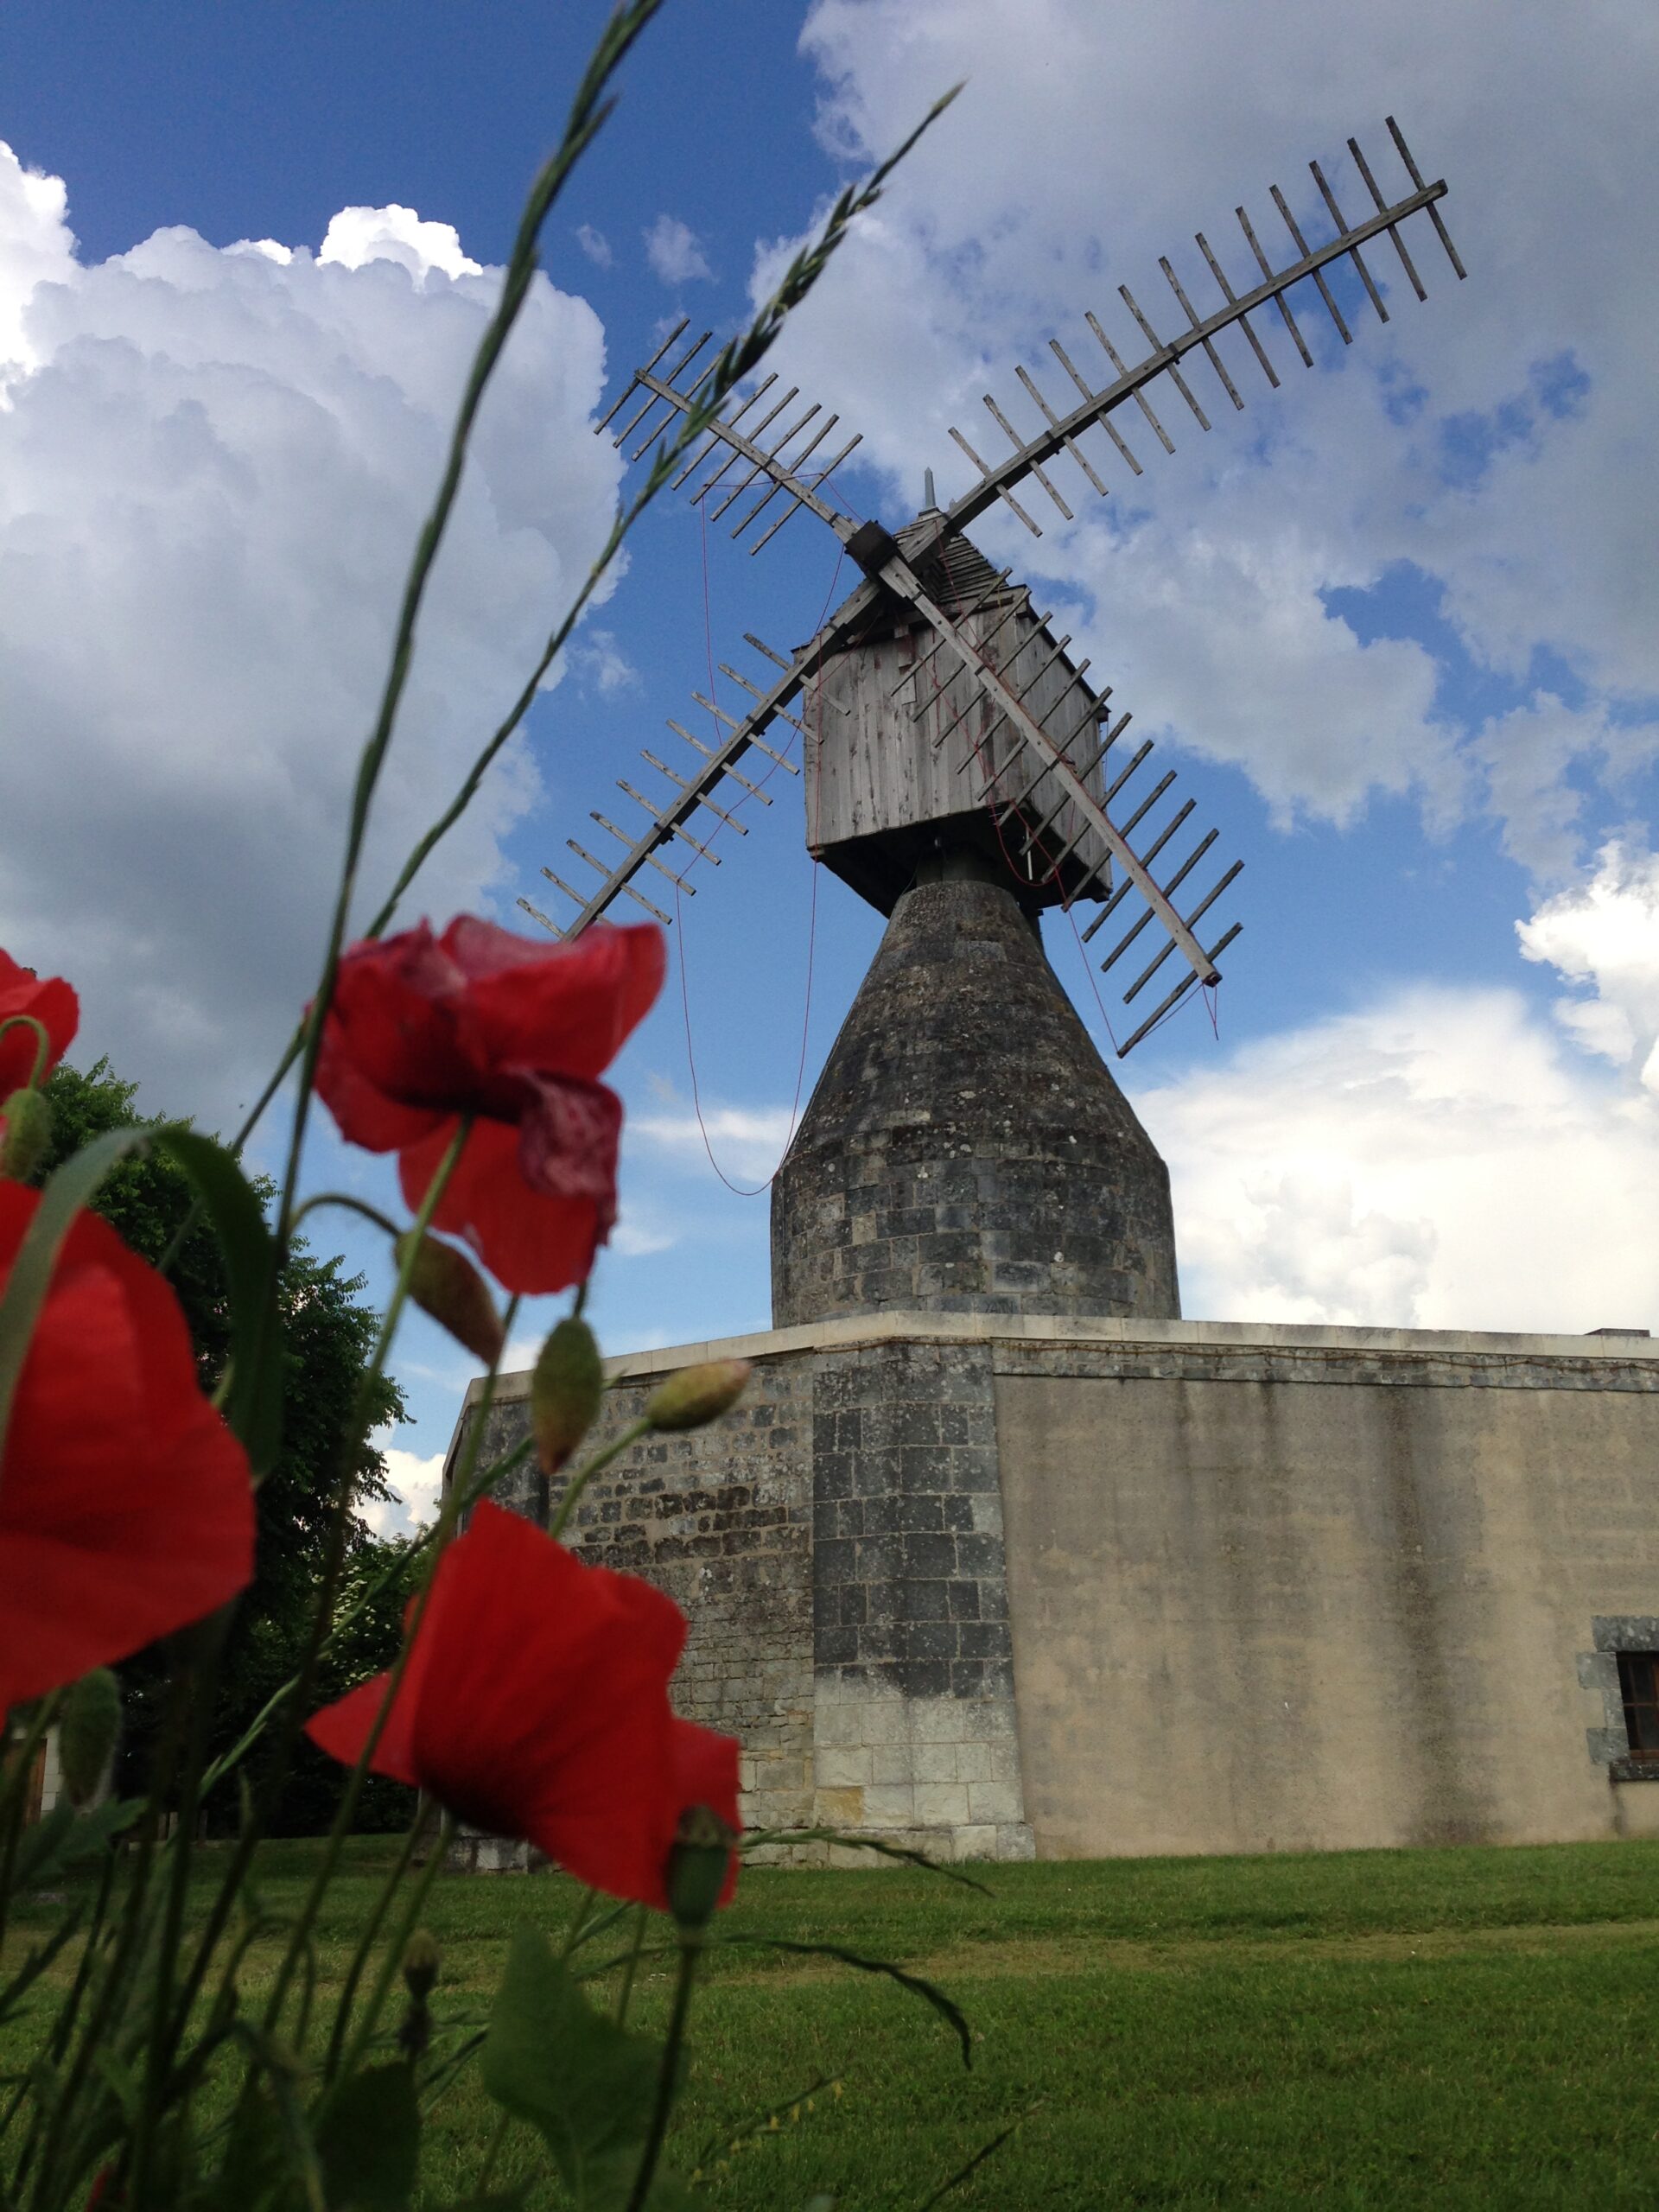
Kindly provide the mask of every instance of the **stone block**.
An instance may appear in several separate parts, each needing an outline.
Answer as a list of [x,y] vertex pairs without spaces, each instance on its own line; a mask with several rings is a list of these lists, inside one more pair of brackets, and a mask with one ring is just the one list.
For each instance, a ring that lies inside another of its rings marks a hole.
[[916,1742],[907,1748],[914,1780],[918,1783],[944,1783],[988,1778],[988,1774],[978,1775],[964,1770],[963,1760],[967,1757],[970,1766],[976,1757],[987,1751],[986,1747],[959,1743]]
[[969,1823],[958,1827],[953,1838],[952,1859],[958,1860],[993,1859],[998,1856],[998,1830],[994,1825]]
[[[913,1788],[909,1784],[872,1786],[861,1792],[861,1802],[857,1825],[880,1828],[909,1825],[915,1818]],[[842,1825],[855,1825],[851,1820],[838,1822]]]
[[975,1732],[976,1717],[967,1706],[955,1700],[943,1699],[916,1702],[909,1710],[910,1732],[916,1742],[958,1742]]
[[829,1746],[820,1745],[814,1755],[814,1778],[819,1789],[863,1786],[873,1779],[871,1748],[864,1745]]
[[1014,1783],[1007,1782],[970,1783],[965,1786],[968,1795],[968,1817],[976,1821],[987,1821],[1001,1825],[1022,1821],[1024,1810],[1020,1790]]
[[856,1827],[865,1824],[866,1790],[857,1786],[818,1788],[814,1794],[814,1819],[816,1824],[834,1827]]
[[952,1748],[954,1777],[964,1783],[976,1783],[1004,1778],[996,1773],[994,1764],[995,1755],[1005,1747],[981,1741],[965,1740]]
[[904,1785],[915,1779],[917,1747],[906,1741],[871,1746],[867,1754],[871,1763],[870,1781],[880,1786]]
[[916,1783],[913,1792],[915,1818],[930,1827],[950,1828],[964,1823],[969,1816],[969,1787],[957,1783]]

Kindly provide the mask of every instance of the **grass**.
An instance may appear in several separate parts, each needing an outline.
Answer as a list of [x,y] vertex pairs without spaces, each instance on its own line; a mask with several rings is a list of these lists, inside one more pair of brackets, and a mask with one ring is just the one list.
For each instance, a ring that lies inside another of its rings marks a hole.
[[[745,1948],[713,1961],[694,2018],[693,2068],[675,2139],[683,2169],[707,2152],[715,2212],[800,2212],[821,2190],[845,2212],[912,2212],[1003,2126],[1020,2130],[947,2200],[952,2205],[1091,2212],[1110,2206],[1522,2207],[1648,2204],[1655,2196],[1659,2078],[1650,2056],[1659,1986],[1659,1843],[1028,1866],[985,1870],[990,1897],[904,1868],[857,1873],[760,1869],[747,1874],[727,1932],[839,1943],[936,1979],[964,2006],[975,2031],[971,2072],[938,2018],[891,1984],[816,1961]],[[481,2014],[514,1923],[562,1927],[573,1893],[557,1878],[484,1877],[442,1882],[428,1918],[444,1950],[439,2016]],[[434,2205],[471,2187],[494,2114],[471,2073],[432,2113],[428,2157]],[[338,1976],[388,1848],[363,1840],[332,1896],[322,1932],[322,1969]],[[313,1847],[271,1845],[259,1881],[272,1908],[296,1899]],[[661,2022],[667,1975],[660,1965],[643,1984],[639,2024]],[[531,2142],[513,2133],[497,2171],[497,2186],[533,2166]],[[838,2082],[791,2119],[788,2100],[824,2075]],[[783,2103],[779,2126],[752,2133],[753,2117]]]

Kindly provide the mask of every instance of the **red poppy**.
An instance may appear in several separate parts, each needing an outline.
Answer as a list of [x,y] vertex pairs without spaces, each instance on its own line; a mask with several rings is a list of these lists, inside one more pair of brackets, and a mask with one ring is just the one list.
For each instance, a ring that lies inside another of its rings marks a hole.
[[[28,1015],[41,1022],[48,1034],[48,1053],[41,1077],[42,1083],[57,1064],[77,1033],[79,1004],[73,988],[62,978],[41,979],[0,950],[0,1025],[15,1016]],[[33,1031],[20,1023],[0,1033],[0,1099],[30,1084],[38,1042]]]
[[[667,1688],[687,1632],[684,1617],[670,1599],[640,1579],[583,1563],[522,1517],[484,1502],[440,1561],[397,1693],[370,1763],[374,1770],[427,1789],[460,1819],[491,1833],[525,1839],[578,1878],[612,1895],[664,1909],[667,1863],[681,1815],[701,1804],[738,1831],[738,1742],[673,1716]],[[311,1718],[307,1732],[334,1758],[354,1764],[384,1705],[389,1676],[382,1674]],[[736,1886],[734,1859],[721,1901]]]
[[435,1215],[435,1225],[464,1237],[507,1290],[534,1294],[556,1291],[584,1279],[613,1224],[620,1103],[598,1079],[661,988],[665,956],[656,926],[593,927],[568,945],[535,944],[480,920],[461,916],[435,938],[426,921],[407,932],[352,947],[342,958],[323,1033],[315,1084],[346,1139],[373,1152],[397,1151],[404,1198],[417,1209],[464,1114],[477,1120]]
[[[251,1576],[255,1514],[249,1467],[242,1447],[202,1394],[184,1318],[172,1288],[94,1215],[78,1216],[61,1249],[21,1370],[0,1464],[0,1713],[124,1656],[218,1608]],[[0,1284],[9,1274],[41,1195],[16,1182],[0,1181]]]

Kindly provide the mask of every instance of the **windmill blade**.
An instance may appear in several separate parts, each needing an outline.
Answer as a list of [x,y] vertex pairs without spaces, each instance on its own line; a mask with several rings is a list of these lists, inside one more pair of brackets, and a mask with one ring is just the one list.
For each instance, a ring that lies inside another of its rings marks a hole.
[[[827,630],[791,661],[755,639],[749,641],[784,672],[763,688],[726,663],[721,668],[755,702],[747,714],[735,717],[699,691],[692,693],[697,706],[710,716],[720,741],[711,745],[673,717],[666,725],[690,750],[677,766],[645,747],[641,757],[669,788],[655,798],[625,778],[617,787],[648,817],[649,826],[636,838],[595,810],[590,817],[625,849],[613,866],[598,858],[572,837],[567,844],[602,880],[586,894],[544,868],[543,873],[578,910],[567,924],[556,923],[522,897],[518,905],[556,936],[573,938],[625,895],[666,925],[671,918],[636,887],[634,879],[647,868],[689,896],[696,887],[671,863],[672,845],[683,843],[694,856],[718,866],[720,855],[709,849],[713,824],[697,820],[700,812],[742,836],[747,829],[730,810],[739,801],[720,791],[728,783],[766,805],[770,797],[739,766],[752,750],[793,776],[800,771],[764,734],[779,720],[803,732],[806,725],[789,707],[849,626],[845,621]],[[874,594],[867,588],[854,597],[861,614]]]
[[[841,419],[814,403],[801,405],[798,386],[773,398],[776,374],[770,374],[746,395],[734,392],[709,423],[702,443],[673,480],[677,487],[699,474],[702,479],[688,496],[718,520],[747,493],[754,491],[730,531],[734,539],[742,537],[781,494],[785,502],[749,550],[756,554],[804,505],[830,526],[845,543],[857,526],[824,498],[822,487],[862,440],[857,433],[809,470],[821,447],[831,444]],[[651,359],[637,370],[594,431],[604,431],[639,393],[644,399],[612,437],[618,448],[643,431],[630,461],[638,461],[677,417],[690,415],[700,403],[702,371],[695,365],[711,334],[706,332],[661,371],[657,367],[689,326],[683,317]]]
[[1387,306],[1361,248],[1387,236],[1419,300],[1427,296],[1419,273],[1401,234],[1410,218],[1425,213],[1459,279],[1466,275],[1437,204],[1447,193],[1445,181],[1426,184],[1392,116],[1386,125],[1413,189],[1389,204],[1355,139],[1346,143],[1375,209],[1357,224],[1348,221],[1319,162],[1308,166],[1337,235],[1324,245],[1310,246],[1287,200],[1275,184],[1270,193],[1296,252],[1296,259],[1276,271],[1242,206],[1236,212],[1261,280],[1242,293],[1235,289],[1203,232],[1196,241],[1223,299],[1220,308],[1201,316],[1167,257],[1160,264],[1187,327],[1165,339],[1125,285],[1119,296],[1152,350],[1135,365],[1128,366],[1093,313],[1086,318],[1114,372],[1107,385],[1096,390],[1057,339],[1050,347],[1081,397],[1069,410],[1058,410],[1023,366],[1015,374],[1042,418],[1041,429],[1027,439],[989,393],[983,404],[1012,451],[997,461],[986,462],[959,429],[949,434],[979,473],[979,481],[949,509],[940,525],[963,528],[1000,500],[1037,537],[1042,528],[1013,493],[1029,479],[1067,521],[1074,512],[1046,465],[1062,454],[1076,463],[1091,488],[1104,494],[1108,487],[1081,446],[1083,435],[1098,424],[1135,475],[1141,467],[1109,417],[1132,401],[1166,451],[1173,443],[1153,407],[1147,388],[1164,377],[1205,431],[1211,422],[1180,366],[1188,353],[1202,353],[1235,410],[1245,404],[1215,344],[1219,334],[1237,324],[1271,385],[1280,381],[1251,315],[1273,308],[1306,366],[1313,363],[1287,296],[1299,284],[1310,283],[1345,345],[1353,335],[1323,272],[1340,261],[1351,263],[1377,316],[1389,320]]
[[[1211,985],[1222,980],[1216,956],[1241,932],[1236,925],[1212,949],[1205,947],[1193,928],[1243,870],[1236,861],[1186,915],[1181,914],[1173,896],[1216,840],[1212,830],[1161,883],[1152,866],[1192,808],[1186,801],[1168,827],[1137,851],[1130,839],[1174,779],[1167,774],[1121,826],[1107,811],[1153,753],[1146,742],[1097,796],[1092,782],[1130,719],[1123,714],[1087,760],[1076,753],[1079,740],[1107,714],[1108,691],[1089,694],[1085,715],[1063,738],[1056,739],[1024,702],[1038,678],[1027,672],[1020,690],[929,594],[904,552],[889,537],[876,574],[881,584],[918,610],[969,677],[977,693],[1014,731],[1020,742],[982,782],[981,795],[1005,817],[1017,817],[1027,828],[1024,852],[1030,855],[1046,830],[1068,810],[1080,826],[1072,831],[1062,859],[1086,839],[1092,841],[1089,878],[1109,913],[1132,891],[1139,893],[1147,911],[1103,964],[1109,969],[1148,924],[1157,923],[1166,942],[1124,996],[1132,1001],[1171,951],[1179,952],[1190,972],[1172,998],[1119,1049],[1120,1058],[1141,1040],[1193,982]],[[1027,779],[1020,791],[997,789],[1019,764]],[[1054,648],[1039,662],[1039,675],[1058,658]]]

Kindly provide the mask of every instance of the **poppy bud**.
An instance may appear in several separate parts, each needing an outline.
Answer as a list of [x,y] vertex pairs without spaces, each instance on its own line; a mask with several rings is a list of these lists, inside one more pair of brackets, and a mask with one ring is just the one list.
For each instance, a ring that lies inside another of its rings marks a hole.
[[59,1724],[59,1761],[66,1794],[76,1808],[86,1807],[98,1794],[116,1746],[121,1719],[121,1694],[117,1676],[109,1668],[98,1668],[76,1681],[66,1694]]
[[678,1927],[692,1931],[704,1927],[715,1911],[726,1880],[735,1835],[708,1807],[699,1805],[689,1808],[681,1817],[669,1858],[665,1886],[671,1910]]
[[595,1421],[603,1398],[604,1381],[601,1359],[594,1333],[585,1322],[573,1316],[560,1320],[545,1341],[533,1372],[531,1394],[531,1423],[542,1469],[551,1475],[564,1465]]
[[418,1929],[411,1935],[405,1948],[403,1962],[403,1977],[411,1997],[422,2003],[429,1996],[438,1978],[441,1955],[436,1941],[429,1929]]
[[50,1147],[54,1122],[48,1101],[41,1091],[25,1087],[13,1091],[0,1107],[0,1175],[26,1181],[45,1157]]
[[671,1376],[652,1395],[645,1407],[645,1417],[658,1430],[687,1430],[705,1425],[728,1409],[742,1394],[752,1370],[750,1362],[728,1359],[682,1370]]
[[[416,1304],[489,1367],[493,1367],[500,1357],[505,1341],[503,1328],[490,1293],[480,1272],[461,1250],[428,1234],[422,1238],[410,1272],[409,1291]],[[406,1263],[416,1235],[411,1229],[395,1240],[394,1255],[400,1271]]]

